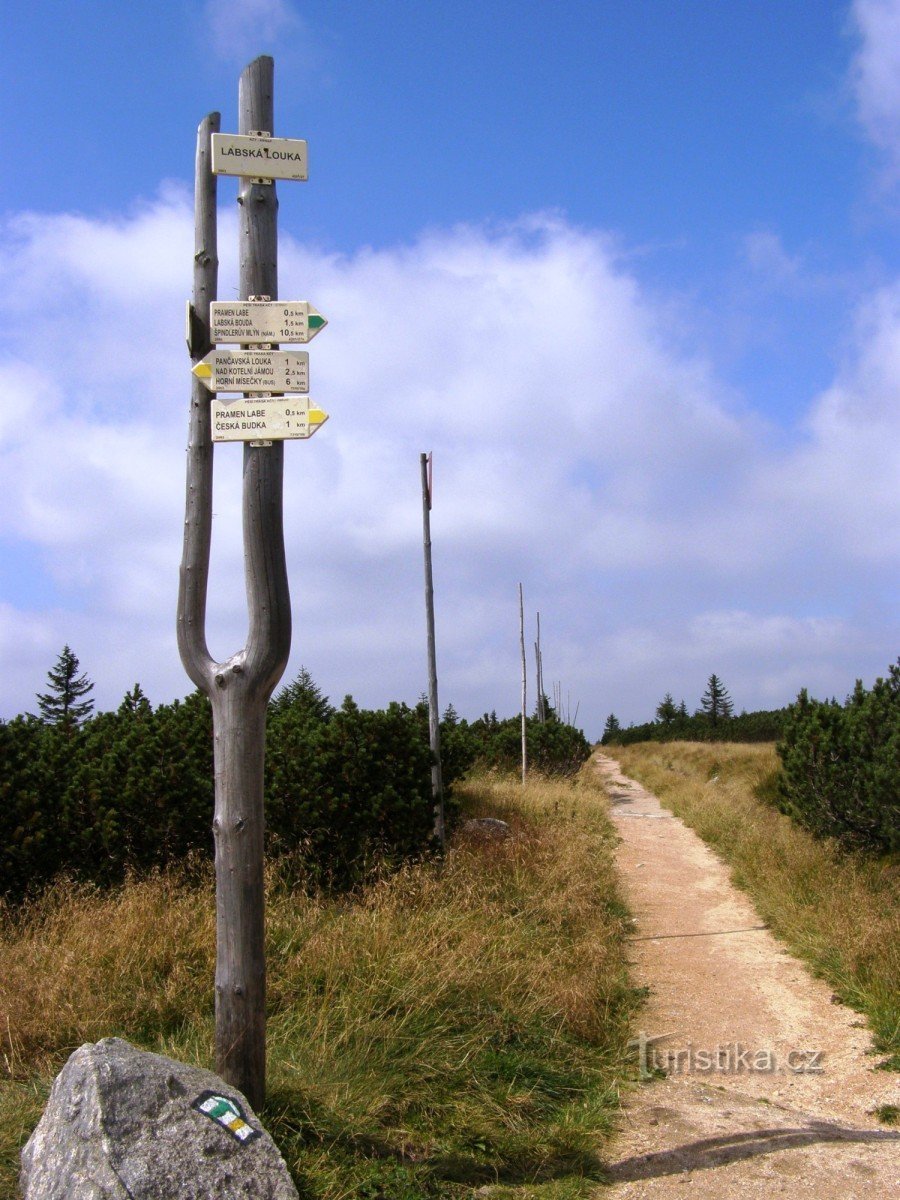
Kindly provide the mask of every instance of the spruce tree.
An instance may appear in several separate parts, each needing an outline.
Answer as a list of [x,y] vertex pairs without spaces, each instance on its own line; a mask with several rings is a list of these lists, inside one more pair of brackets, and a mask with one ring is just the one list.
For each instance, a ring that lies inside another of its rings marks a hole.
[[36,695],[41,717],[47,724],[60,725],[73,729],[90,715],[95,704],[92,699],[84,699],[93,689],[94,685],[85,674],[78,676],[79,660],[69,646],[65,645],[54,668],[47,673],[50,689],[48,693]]
[[678,710],[671,694],[667,692],[662,700],[656,709],[656,717],[666,726],[672,723],[678,715]]
[[604,744],[613,739],[621,730],[620,723],[614,713],[610,713],[606,720],[604,728],[603,735],[601,740]]
[[733,713],[733,704],[729,694],[722,681],[713,673],[709,678],[706,691],[701,700],[701,709],[709,718],[711,724],[716,725],[718,721],[730,718]]
[[296,677],[291,683],[284,686],[271,702],[271,710],[273,714],[282,714],[292,709],[296,714],[318,721],[328,721],[334,715],[335,710],[313,679],[307,668],[302,665]]

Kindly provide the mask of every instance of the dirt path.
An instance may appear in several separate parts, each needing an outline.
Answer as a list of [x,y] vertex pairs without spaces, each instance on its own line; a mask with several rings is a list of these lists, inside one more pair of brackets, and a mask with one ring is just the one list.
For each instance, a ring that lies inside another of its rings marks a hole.
[[595,762],[608,790],[621,841],[619,861],[624,891],[636,919],[631,958],[635,980],[651,989],[636,1052],[650,1076],[660,1066],[668,1073],[637,1088],[627,1100],[621,1135],[613,1147],[612,1184],[603,1194],[619,1198],[714,1197],[718,1200],[781,1196],[827,1200],[894,1200],[900,1196],[900,1129],[881,1124],[871,1111],[880,1104],[900,1104],[900,1077],[872,1069],[871,1040],[860,1015],[832,1001],[831,990],[785,950],[763,925],[747,897],[730,883],[728,869],[687,826],[637,783],[624,778],[616,761],[598,753]]

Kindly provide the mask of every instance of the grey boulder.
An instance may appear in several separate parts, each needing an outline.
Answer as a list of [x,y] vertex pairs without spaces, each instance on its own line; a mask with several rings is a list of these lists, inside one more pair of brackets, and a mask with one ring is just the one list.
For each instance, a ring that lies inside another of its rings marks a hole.
[[241,1093],[212,1073],[159,1055],[141,1051],[119,1038],[108,1038],[75,1051],[55,1080],[44,1114],[22,1152],[21,1188],[24,1200],[250,1200],[297,1200],[298,1194],[279,1151]]
[[510,836],[511,830],[508,823],[497,818],[485,817],[470,819],[464,822],[462,828],[463,833],[477,840],[494,841],[503,840]]

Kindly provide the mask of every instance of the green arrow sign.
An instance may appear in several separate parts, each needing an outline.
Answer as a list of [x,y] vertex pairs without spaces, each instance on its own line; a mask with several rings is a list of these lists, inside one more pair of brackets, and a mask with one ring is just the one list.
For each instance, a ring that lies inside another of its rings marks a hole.
[[326,319],[307,301],[213,301],[210,311],[211,339],[215,344],[233,342],[250,345],[261,344],[308,343],[327,323]]

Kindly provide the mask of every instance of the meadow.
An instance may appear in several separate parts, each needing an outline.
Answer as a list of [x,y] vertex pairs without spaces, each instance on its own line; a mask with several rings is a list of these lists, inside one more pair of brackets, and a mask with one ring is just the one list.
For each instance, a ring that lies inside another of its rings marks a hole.
[[[519,782],[501,775],[484,775],[459,786],[466,817],[492,815],[508,822],[511,834],[499,841],[461,828],[445,858],[410,864],[349,893],[330,894],[297,885],[297,864],[272,862],[268,873],[269,1076],[263,1120],[281,1149],[303,1197],[460,1197],[480,1186],[496,1197],[583,1196],[603,1177],[603,1156],[633,1064],[626,1044],[640,996],[629,984],[625,961],[628,916],[618,896],[614,864],[615,837],[601,790],[587,768],[573,780]],[[78,1044],[112,1035],[198,1065],[210,1066],[213,1040],[214,898],[209,864],[197,862],[131,879],[111,890],[59,880],[42,898],[4,914],[0,942],[0,1195],[14,1196],[19,1150],[39,1117],[54,1075]]]

